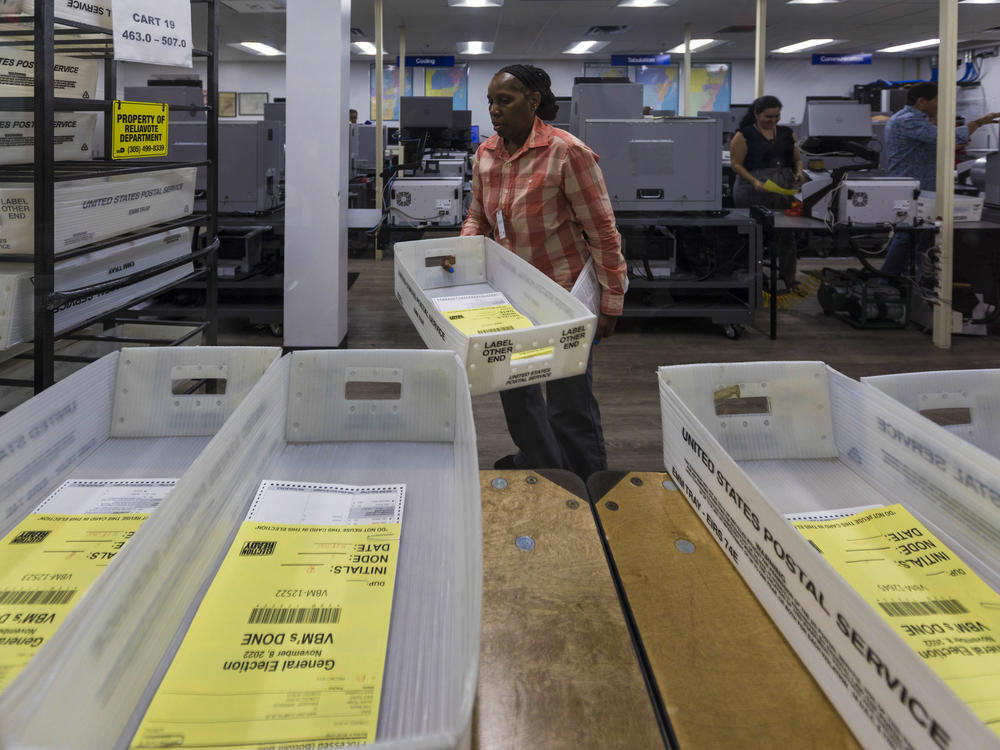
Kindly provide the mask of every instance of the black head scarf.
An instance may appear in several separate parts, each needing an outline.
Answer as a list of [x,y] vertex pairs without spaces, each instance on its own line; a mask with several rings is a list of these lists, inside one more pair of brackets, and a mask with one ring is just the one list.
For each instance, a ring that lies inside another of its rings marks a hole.
[[536,114],[540,119],[552,121],[557,115],[559,107],[551,90],[551,80],[549,76],[543,69],[531,65],[513,64],[500,69],[499,73],[507,73],[516,78],[530,91],[538,91],[542,97]]

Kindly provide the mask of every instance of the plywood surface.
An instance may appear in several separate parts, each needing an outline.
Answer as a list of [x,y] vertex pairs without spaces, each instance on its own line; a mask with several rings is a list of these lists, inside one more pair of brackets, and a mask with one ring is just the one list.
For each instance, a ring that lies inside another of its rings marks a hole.
[[[576,494],[530,471],[482,471],[484,593],[478,695],[473,721],[473,747],[488,749],[664,748],[664,744],[630,639],[588,502]],[[579,495],[586,494],[581,481],[566,473],[561,484],[579,486]],[[519,547],[516,540],[529,537],[534,546],[529,551]],[[493,486],[494,479],[502,479],[507,485],[500,489]]]
[[[590,483],[600,518],[664,704],[680,748],[715,750],[755,747],[830,750],[855,750],[860,747],[850,731],[680,492],[665,488],[666,473],[628,473],[607,492],[595,476]],[[680,545],[690,552],[684,552],[675,544],[682,539],[694,546]],[[606,486],[617,477],[605,477]]]

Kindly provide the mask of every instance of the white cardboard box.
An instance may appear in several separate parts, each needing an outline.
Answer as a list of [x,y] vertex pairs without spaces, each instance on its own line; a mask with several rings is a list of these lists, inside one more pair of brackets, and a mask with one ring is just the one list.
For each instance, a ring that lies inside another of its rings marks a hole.
[[[55,55],[54,68],[54,93],[55,97],[86,99],[95,99],[99,67],[97,61],[63,55]],[[0,57],[0,97],[34,97],[34,55],[32,51],[11,47],[4,47]]]
[[[457,353],[465,365],[472,394],[477,395],[580,374],[585,371],[597,318],[581,301],[515,254],[487,237],[475,236],[396,243],[395,248],[395,295],[429,348],[449,349]],[[503,292],[513,306],[535,324],[534,328],[468,337],[454,327],[436,307],[432,299],[448,296],[494,292]],[[511,357],[516,353],[542,349],[552,347],[552,354],[515,360]],[[441,257],[456,256],[453,274],[441,267]]]
[[[57,113],[54,125],[55,139],[54,144],[56,161],[87,161],[91,159],[96,121],[96,113]],[[0,117],[0,164],[28,164],[34,162],[34,114],[29,112],[10,112]]]
[[[281,359],[264,376],[173,489],[169,497],[116,557],[64,626],[0,699],[0,745],[13,748],[68,748],[102,750],[128,742],[263,479],[356,484],[406,483],[406,502],[376,743],[371,747],[455,750],[468,747],[477,676],[482,584],[480,488],[471,401],[462,365],[452,352],[341,350],[296,352]],[[372,395],[371,388],[395,391],[396,398]]]
[[[55,18],[76,21],[108,29],[112,28],[111,0],[55,0]],[[34,15],[34,0],[0,0],[0,15],[10,16],[17,15]]]
[[[113,281],[190,254],[192,229],[185,227],[96,251],[58,262],[55,275],[55,291],[67,291],[106,281]],[[34,317],[34,287],[31,280],[35,271],[31,264],[0,264],[0,350],[33,339]],[[55,330],[57,334],[155,291],[192,273],[194,265],[187,263],[120,289],[94,295],[58,308],[55,312]]]
[[[953,370],[905,373],[866,377],[860,380],[880,390],[910,409],[934,421],[937,425],[995,457],[1000,458],[1000,369],[981,369],[977,370]],[[946,423],[936,420],[938,415],[945,419]]]
[[[105,176],[55,183],[55,253],[76,248],[187,215],[192,214],[197,169],[192,166],[137,174]],[[30,184],[0,186],[0,254],[31,254],[34,249],[34,190]]]
[[[985,199],[983,195],[971,196],[956,194],[954,198],[954,221],[958,222],[981,221]],[[936,192],[922,191],[917,201],[917,219],[927,223],[933,223],[937,217]]]
[[[976,452],[952,434],[929,430],[925,420],[875,389],[852,380],[818,362],[763,362],[663,367],[659,369],[665,465],[690,503],[865,748],[1000,748],[1000,738],[972,712],[783,516],[788,513],[901,502],[996,590],[1000,584],[1000,510],[992,499],[955,476],[978,477],[984,487],[1000,488],[1000,461]],[[737,387],[743,413],[717,413],[716,395]]]

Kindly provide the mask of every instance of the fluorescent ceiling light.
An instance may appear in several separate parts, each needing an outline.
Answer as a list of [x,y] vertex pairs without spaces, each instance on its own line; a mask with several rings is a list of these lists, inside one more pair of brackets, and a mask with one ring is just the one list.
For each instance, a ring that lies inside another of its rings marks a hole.
[[936,46],[940,44],[940,39],[931,39],[899,45],[898,45],[878,50],[878,52],[889,53],[901,52],[920,48]]
[[259,55],[270,56],[280,56],[285,54],[285,53],[269,45],[258,42],[241,42],[239,45]]
[[827,4],[843,2],[845,0],[787,0],[787,4]]
[[610,43],[604,41],[588,40],[575,43],[563,51],[564,54],[586,54],[600,50]]
[[494,42],[472,41],[458,43],[458,50],[460,54],[471,55],[480,55],[492,53],[494,46]]
[[502,7],[504,0],[448,0],[448,5],[451,7]]
[[961,4],[1000,4],[1000,0],[959,0],[960,5]]
[[353,45],[359,53],[366,55],[375,55],[377,51],[376,47],[373,43],[366,41],[361,41],[357,42],[354,42]]
[[[717,42],[713,39],[692,39],[690,45],[691,52],[694,52],[705,47],[712,46]],[[682,43],[671,49],[667,50],[668,53],[675,54],[683,54],[685,50],[685,45]]]
[[810,39],[801,42],[789,45],[776,49],[772,50],[773,53],[784,54],[792,53],[814,48],[831,44],[837,40],[831,39]]
[[674,4],[677,0],[619,0],[616,7],[634,7],[638,8],[653,7],[665,7]]

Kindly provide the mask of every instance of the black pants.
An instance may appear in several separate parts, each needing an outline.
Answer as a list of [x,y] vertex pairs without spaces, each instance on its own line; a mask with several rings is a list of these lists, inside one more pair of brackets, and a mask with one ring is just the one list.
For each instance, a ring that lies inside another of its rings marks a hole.
[[509,432],[519,450],[514,464],[521,469],[544,468],[558,468],[567,469],[584,478],[598,471],[607,469],[606,452],[598,404],[592,390],[593,353],[591,351],[585,374],[546,382],[544,398],[541,383],[499,392]]

